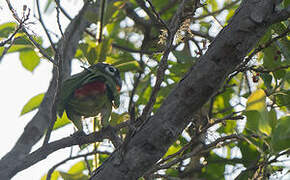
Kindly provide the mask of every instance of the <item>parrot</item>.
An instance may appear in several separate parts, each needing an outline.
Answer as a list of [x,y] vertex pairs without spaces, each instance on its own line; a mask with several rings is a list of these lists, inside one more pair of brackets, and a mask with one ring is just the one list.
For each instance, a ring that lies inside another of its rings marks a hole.
[[57,114],[61,117],[65,111],[69,118],[79,131],[83,131],[82,119],[89,117],[94,117],[100,114],[101,118],[101,125],[105,127],[109,125],[109,120],[112,111],[112,107],[118,108],[120,104],[120,90],[122,86],[122,82],[119,70],[111,65],[104,63],[98,63],[84,69],[83,71],[72,76],[63,82],[61,88],[59,96],[59,102],[57,106]]

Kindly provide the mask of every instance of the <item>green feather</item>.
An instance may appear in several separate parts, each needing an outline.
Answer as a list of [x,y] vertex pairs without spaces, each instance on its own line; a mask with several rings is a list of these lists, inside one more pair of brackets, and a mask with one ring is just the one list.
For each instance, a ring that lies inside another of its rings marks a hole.
[[[120,78],[118,73],[117,77],[114,76],[103,69],[108,65],[101,63],[97,64],[92,66],[79,73],[72,76],[63,82],[59,98],[59,102],[57,108],[58,115],[62,116],[63,112],[66,111],[69,118],[75,125],[79,130],[83,129],[81,120],[81,116],[87,117],[91,117],[95,116],[100,113],[102,118],[101,121],[104,126],[107,126],[109,121],[110,115],[112,110],[112,106],[119,107],[120,103],[120,96],[118,91],[116,88],[116,81],[114,78]],[[97,95],[94,97],[87,97],[83,99],[78,99],[73,97],[75,90],[90,82],[96,81],[97,80],[104,82],[107,88],[107,94],[103,95]]]

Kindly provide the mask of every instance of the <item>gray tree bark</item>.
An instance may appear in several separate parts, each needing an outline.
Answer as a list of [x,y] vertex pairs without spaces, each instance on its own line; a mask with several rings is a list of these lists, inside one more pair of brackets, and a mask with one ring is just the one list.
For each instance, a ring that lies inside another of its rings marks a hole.
[[243,59],[256,44],[272,23],[276,21],[271,18],[275,16],[274,7],[275,0],[244,0],[236,11],[230,22],[219,34],[212,43],[205,54],[200,59],[189,71],[185,76],[171,92],[154,115],[148,119],[146,124],[138,131],[134,135],[127,145],[115,151],[113,155],[97,169],[91,179],[94,180],[134,180],[146,173],[166,152],[169,147],[177,138],[188,124],[194,113],[197,110],[218,90],[228,74],[233,71],[236,66],[241,63]]
[[[275,0],[244,0],[227,27],[222,30],[210,46],[208,50],[172,91],[155,114],[151,118],[147,120],[145,125],[138,131],[134,135],[128,143],[115,151],[111,157],[99,168],[95,172],[91,179],[113,180],[116,179],[136,179],[141,176],[146,172],[162,157],[169,147],[177,138],[191,119],[195,111],[201,107],[221,85],[228,74],[233,71],[236,66],[241,63],[243,59],[263,35],[269,26],[273,23],[289,18],[290,11],[289,8],[280,12],[273,12],[274,8]],[[11,151],[6,154],[0,161],[0,180],[9,179],[23,169],[23,164],[35,157],[30,152],[33,145],[44,135],[52,116],[51,110],[56,92],[57,79],[54,67],[54,75],[50,85],[38,112],[28,124],[23,133]],[[62,67],[63,79],[70,74],[70,61],[74,56],[79,41],[82,37],[82,35],[89,23],[83,16],[84,12],[88,10],[89,6],[84,6],[79,15],[74,18],[66,30],[65,34],[65,38],[60,41],[59,47],[63,47],[62,57],[64,63]],[[41,157],[33,161],[38,162],[46,157]],[[97,14],[97,9],[93,11]]]

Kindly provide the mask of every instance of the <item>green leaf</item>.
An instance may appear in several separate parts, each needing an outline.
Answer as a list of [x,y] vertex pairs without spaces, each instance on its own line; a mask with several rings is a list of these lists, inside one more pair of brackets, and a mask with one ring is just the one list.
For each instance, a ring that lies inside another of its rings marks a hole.
[[241,141],[238,143],[238,147],[239,147],[242,154],[243,161],[244,161],[243,163],[245,166],[246,167],[250,166],[253,162],[253,160],[257,159],[258,156],[259,158],[259,152],[258,152],[256,147],[255,146],[255,145],[247,143],[246,141]]
[[82,43],[79,45],[81,52],[81,53],[85,59],[90,65],[94,64],[97,58],[97,51],[96,44],[86,43]]
[[89,179],[88,176],[82,173],[70,174],[65,172],[59,171],[61,177],[65,180],[87,180]]
[[128,113],[125,112],[121,114],[116,113],[112,112],[111,115],[110,125],[113,126],[114,126],[122,122],[124,122],[124,121],[129,119],[130,118]]
[[108,54],[109,54],[111,50],[111,46],[113,39],[107,38],[103,38],[102,42],[101,43],[97,45],[97,58],[96,58],[94,63],[98,62],[102,62],[106,61],[106,58]]
[[135,61],[132,61],[116,65],[115,67],[119,69],[120,72],[136,71],[141,70],[141,68],[138,62],[134,60]]
[[[58,179],[60,175],[59,171],[53,171],[53,174],[52,172],[50,180],[58,180]],[[46,174],[40,178],[42,179],[40,180],[46,180],[47,178],[47,174]]]
[[186,62],[195,60],[195,58],[190,55],[187,54],[183,51],[174,51],[171,53],[173,53],[176,58],[177,58],[179,62]]
[[259,89],[257,90],[250,95],[248,99],[247,104],[246,110],[248,111],[253,110],[260,111],[260,112],[265,110],[265,104],[266,96],[265,92],[261,89]]
[[86,165],[84,161],[81,161],[76,163],[69,169],[68,173],[71,174],[83,173],[82,172],[87,169]]
[[0,40],[3,39],[4,39],[8,38],[11,33],[14,32],[15,28],[16,30],[17,24],[13,22],[9,22],[7,23],[1,24],[0,27]]
[[65,110],[62,116],[63,117],[57,117],[57,119],[54,125],[53,130],[55,130],[64,126],[71,123],[71,122],[68,117],[66,112]]
[[284,0],[283,3],[284,8],[287,8],[290,4],[290,0]]
[[20,53],[20,57],[19,55],[22,64],[23,66],[23,67],[32,72],[39,63],[40,62],[40,58],[35,51],[31,50],[29,51],[21,51]]
[[38,108],[42,101],[44,96],[44,93],[40,93],[42,94],[39,94],[33,97],[26,103],[22,109],[21,114],[19,115],[23,115],[34,110],[34,109]]
[[271,144],[273,148],[276,153],[287,149],[290,148],[290,116],[285,116],[287,117],[283,117],[278,120],[276,128],[273,131],[273,135],[271,140]]
[[211,7],[211,11],[216,11],[218,9],[218,5],[216,1],[217,0],[207,0],[206,3],[210,5],[211,5],[212,9]]
[[226,18],[226,22],[228,22],[234,14],[236,12],[234,11],[236,10],[233,9],[229,10],[227,15]]
[[265,92],[262,89],[258,89],[249,96],[247,103],[246,112],[244,113],[247,117],[247,122],[246,127],[255,131],[259,130],[259,131],[264,133],[268,135],[272,134],[271,133],[272,127],[271,129],[270,122],[268,112],[266,108],[266,96]]
[[261,114],[258,111],[254,110],[249,110],[251,111],[247,111],[243,113],[247,118],[246,127],[254,131],[258,131],[259,127],[258,129],[259,125],[259,122],[261,118]]
[[170,168],[166,170],[166,175],[170,176],[171,177],[178,177],[179,172],[178,171],[177,169]]
[[[31,49],[30,45],[17,45],[15,44],[12,46],[11,47],[8,51],[7,53],[19,52],[18,51],[20,52],[25,51],[30,51]],[[4,47],[0,47],[0,54],[1,54],[3,53]]]
[[289,110],[290,108],[290,90],[281,90],[279,93],[275,94],[276,102],[279,107],[284,106],[286,106]]
[[166,153],[163,157],[166,157],[173,154],[177,152],[181,149],[181,146],[177,146],[171,145],[167,152]]
[[202,177],[205,177],[207,179],[223,179],[220,177],[223,177],[225,171],[225,167],[226,163],[224,160],[224,159],[212,152],[210,152],[210,156],[207,157],[206,161],[208,162],[207,165],[208,166],[205,166],[203,170],[205,170],[203,174],[202,172]]
[[268,73],[262,73],[261,76],[262,80],[263,78],[264,83],[267,88],[267,89],[271,90],[272,88],[271,84],[272,80],[272,76]]
[[268,114],[269,120],[270,125],[272,129],[274,129],[277,123],[277,114],[275,110],[273,109],[271,109]]

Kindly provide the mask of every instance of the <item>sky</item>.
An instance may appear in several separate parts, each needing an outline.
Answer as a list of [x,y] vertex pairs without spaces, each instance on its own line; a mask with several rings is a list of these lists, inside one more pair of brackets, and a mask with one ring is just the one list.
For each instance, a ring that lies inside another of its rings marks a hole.
[[[52,64],[43,58],[38,67],[32,72],[29,71],[23,68],[19,59],[19,54],[13,53],[5,56],[0,63],[0,81],[1,85],[0,92],[0,115],[1,113],[0,138],[1,145],[0,152],[0,158],[13,148],[14,144],[23,132],[23,130],[26,125],[36,113],[36,111],[20,116],[20,112],[29,99],[38,94],[46,91],[51,77]],[[27,169],[18,173],[12,180],[21,180],[25,179],[38,180],[56,163],[64,159],[69,153],[70,149],[66,148],[54,153],[46,159]],[[20,15],[22,12],[23,5],[27,5],[27,7],[31,9],[31,20],[37,24],[30,25],[30,29],[36,34],[43,34],[43,32],[37,21],[33,18],[35,10],[33,0],[14,0],[10,2]],[[4,0],[0,0],[0,10],[1,14],[0,19],[0,24],[14,20]],[[71,7],[81,7],[81,1],[73,0],[69,1],[64,1],[63,7],[67,9],[69,13],[73,15],[77,13],[79,9],[74,9]],[[52,140],[56,140],[69,135],[73,132],[72,126],[68,126],[58,131],[53,131]],[[56,19],[54,19],[54,13],[43,17],[45,22],[49,29],[55,31],[56,23]],[[72,163],[61,166],[59,169],[66,170],[70,167]],[[68,22],[65,18],[61,18],[64,28]],[[40,147],[42,140],[34,146],[33,149]],[[45,1],[41,1],[41,7],[45,6]],[[73,67],[76,69],[80,66],[74,65]],[[44,42],[48,45],[48,41]]]

